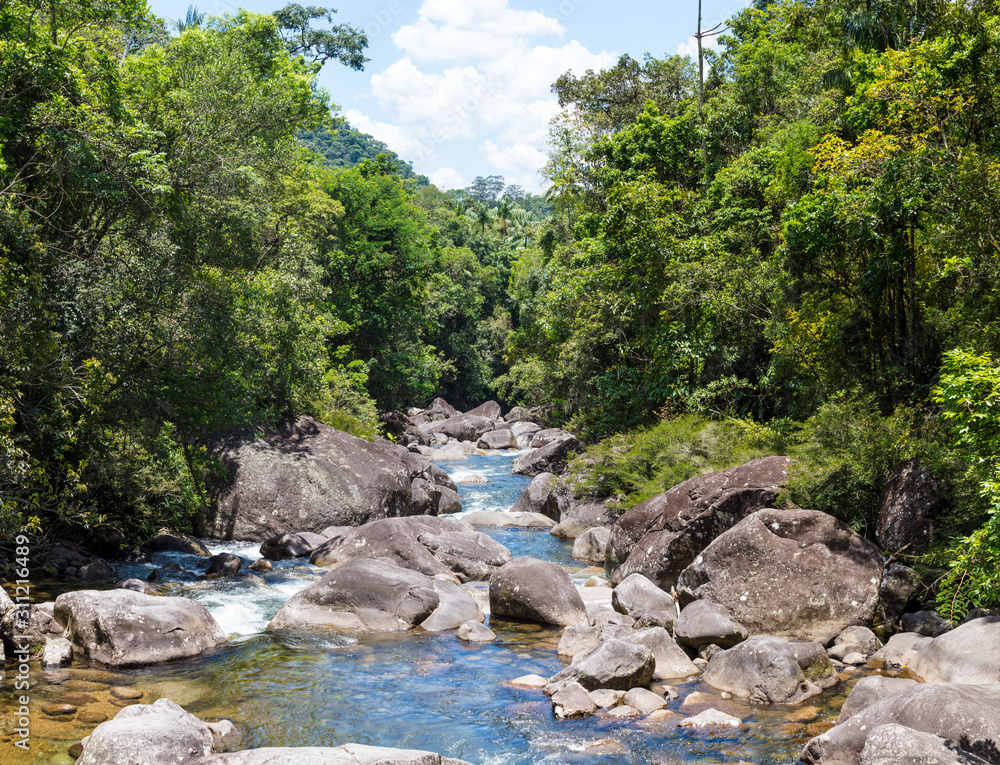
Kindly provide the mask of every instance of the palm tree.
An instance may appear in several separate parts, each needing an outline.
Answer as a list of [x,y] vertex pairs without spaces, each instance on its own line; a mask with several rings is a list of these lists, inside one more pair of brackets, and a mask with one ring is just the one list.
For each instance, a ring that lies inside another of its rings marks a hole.
[[187,30],[201,28],[207,15],[206,13],[199,13],[197,6],[189,5],[185,19],[178,19],[172,23],[178,32],[182,33]]
[[511,214],[515,207],[515,204],[511,198],[505,195],[499,202],[496,212],[496,217],[498,221],[499,230],[502,235],[506,236],[511,218]]
[[492,222],[494,215],[492,211],[487,204],[480,202],[475,202],[466,213],[466,216],[477,224],[481,226],[481,236],[485,234],[485,228]]

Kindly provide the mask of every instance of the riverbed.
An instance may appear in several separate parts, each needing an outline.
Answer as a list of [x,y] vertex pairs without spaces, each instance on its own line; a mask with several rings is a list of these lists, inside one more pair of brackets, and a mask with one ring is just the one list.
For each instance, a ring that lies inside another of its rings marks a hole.
[[[803,743],[831,725],[856,674],[805,706],[817,707],[815,719],[803,724],[784,720],[795,707],[763,708],[727,699],[697,679],[676,685],[677,698],[667,708],[679,714],[674,720],[624,722],[595,716],[574,720],[557,720],[544,693],[510,686],[509,680],[531,673],[549,676],[565,665],[555,654],[561,630],[487,620],[498,640],[486,645],[462,643],[452,633],[412,632],[348,637],[330,632],[293,631],[266,633],[263,629],[285,601],[326,573],[303,559],[274,563],[274,571],[248,578],[199,580],[203,559],[179,553],[155,553],[150,564],[114,565],[120,574],[144,579],[155,569],[171,564],[174,579],[166,584],[168,594],[194,598],[205,605],[232,639],[226,647],[195,659],[140,669],[109,671],[79,663],[54,671],[33,670],[31,755],[13,747],[9,731],[13,698],[8,689],[0,695],[4,728],[0,728],[0,760],[4,763],[73,763],[69,748],[92,730],[101,716],[111,717],[139,691],[142,704],[166,697],[201,717],[231,719],[244,733],[236,748],[267,746],[334,746],[348,742],[433,751],[483,765],[518,765],[530,763],[788,763],[795,761]],[[442,464],[456,479],[465,510],[509,510],[529,481],[511,473],[513,451]],[[583,582],[586,565],[570,558],[572,543],[540,530],[482,529],[519,556],[528,555],[552,561]],[[745,727],[727,732],[700,733],[677,727],[677,720],[711,706],[742,718]],[[229,551],[251,560],[261,557],[256,544],[204,540],[213,553]],[[48,704],[72,703],[77,713],[52,717],[42,711]],[[681,708],[682,701],[697,690],[708,695],[701,702]],[[485,603],[486,583],[470,586]],[[465,483],[480,475],[486,483]]]

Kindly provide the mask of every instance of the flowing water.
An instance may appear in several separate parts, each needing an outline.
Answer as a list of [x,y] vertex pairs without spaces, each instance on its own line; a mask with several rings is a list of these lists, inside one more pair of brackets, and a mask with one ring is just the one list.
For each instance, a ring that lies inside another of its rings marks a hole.
[[[597,716],[569,721],[556,720],[543,692],[512,687],[507,681],[529,673],[550,676],[565,664],[555,656],[560,631],[502,622],[490,623],[499,640],[487,645],[464,644],[451,633],[411,633],[350,638],[330,632],[263,632],[265,625],[291,595],[319,579],[325,572],[299,560],[274,563],[275,570],[256,577],[208,581],[196,579],[204,564],[199,558],[178,553],[157,553],[152,563],[116,566],[122,575],[144,578],[155,568],[173,563],[174,579],[167,586],[169,594],[189,596],[203,603],[232,638],[229,646],[196,659],[142,669],[106,671],[76,663],[70,668],[44,672],[35,664],[32,693],[32,754],[26,755],[11,744],[13,699],[9,689],[0,694],[0,762],[11,765],[34,762],[71,763],[70,746],[129,701],[117,700],[122,685],[142,692],[143,704],[166,696],[202,717],[231,719],[245,732],[239,748],[266,746],[333,746],[349,742],[436,751],[482,765],[536,763],[794,763],[804,740],[829,727],[850,683],[843,683],[818,700],[818,718],[809,725],[784,721],[790,708],[767,709],[720,698],[718,693],[697,680],[675,686],[679,696],[667,708],[688,716],[711,706],[741,717],[747,725],[729,733],[699,733],[676,727],[677,720],[619,722]],[[443,464],[456,479],[466,510],[508,510],[529,481],[510,473],[513,452]],[[539,530],[483,529],[518,556],[529,555],[553,561],[576,575],[584,566],[570,557],[571,543]],[[256,544],[206,541],[213,553],[230,551],[251,560],[260,557]],[[79,711],[74,715],[49,717],[42,709],[52,703],[72,703]],[[702,703],[680,709],[681,702],[695,690],[710,695]]]

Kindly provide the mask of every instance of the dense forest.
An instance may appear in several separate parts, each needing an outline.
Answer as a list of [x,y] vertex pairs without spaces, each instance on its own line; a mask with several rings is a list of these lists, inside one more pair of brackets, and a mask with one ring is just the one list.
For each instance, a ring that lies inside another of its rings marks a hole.
[[167,27],[136,0],[40,5],[11,0],[0,6],[0,526],[54,534],[104,524],[135,536],[165,523],[181,527],[203,496],[213,463],[204,445],[211,434],[304,413],[364,437],[383,433],[380,413],[445,397],[461,409],[493,396],[508,404],[556,403],[554,418],[592,442],[587,492],[631,500],[700,469],[776,450],[795,455],[801,468],[789,500],[826,510],[864,531],[889,471],[903,458],[918,456],[950,486],[951,517],[941,520],[940,546],[923,561],[944,571],[943,592],[957,610],[996,601],[1000,589],[1000,411],[1000,306],[994,286],[1000,262],[1000,16],[992,2],[809,0],[757,1],[731,19],[717,51],[706,50],[703,68],[687,57],[622,57],[611,70],[563,75],[552,87],[564,111],[552,122],[544,199],[488,175],[461,191],[440,192],[400,159],[331,117],[331,105],[315,82],[321,65],[363,67],[366,39],[350,26],[318,27],[327,11],[293,5],[267,16],[244,12]]

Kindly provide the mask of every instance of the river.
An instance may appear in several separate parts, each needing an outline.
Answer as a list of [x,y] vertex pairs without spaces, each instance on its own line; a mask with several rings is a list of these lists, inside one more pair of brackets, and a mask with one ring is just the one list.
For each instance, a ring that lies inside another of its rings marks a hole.
[[[819,699],[820,717],[809,726],[785,722],[789,707],[769,709],[723,699],[698,679],[675,686],[679,696],[667,708],[688,715],[712,706],[745,719],[746,727],[727,734],[690,732],[672,722],[610,721],[597,716],[575,720],[556,720],[543,693],[514,687],[507,681],[530,672],[549,676],[565,665],[555,654],[561,630],[487,621],[499,638],[487,646],[463,643],[451,632],[372,635],[354,639],[327,632],[263,632],[268,621],[291,595],[319,579],[325,571],[298,560],[280,562],[260,577],[199,581],[203,560],[179,553],[156,553],[151,564],[115,565],[121,575],[146,578],[153,569],[172,563],[186,568],[168,587],[169,594],[189,596],[205,604],[232,639],[228,646],[208,656],[148,668],[108,672],[81,664],[58,670],[35,673],[31,757],[13,748],[7,731],[0,731],[2,763],[72,763],[68,748],[88,733],[101,716],[113,716],[122,702],[110,695],[111,684],[143,691],[142,704],[166,696],[199,716],[231,718],[245,733],[239,748],[266,746],[333,746],[349,742],[435,751],[482,765],[517,765],[534,763],[793,763],[805,739],[829,726],[843,700],[846,682]],[[513,451],[441,465],[460,481],[474,473],[486,478],[487,483],[458,483],[465,510],[508,510],[529,481],[510,473]],[[483,529],[518,556],[528,555],[553,561],[575,575],[587,565],[571,560],[571,542],[537,530]],[[230,551],[252,560],[260,557],[256,544],[205,540],[213,553]],[[74,716],[50,717],[40,711],[46,704],[72,702],[80,711]],[[679,709],[683,700],[695,690],[709,693],[712,702]],[[486,583],[471,585],[485,606]],[[0,702],[9,709],[14,699],[5,691]]]

